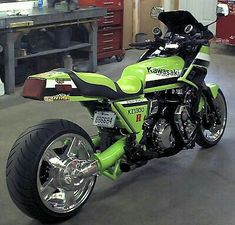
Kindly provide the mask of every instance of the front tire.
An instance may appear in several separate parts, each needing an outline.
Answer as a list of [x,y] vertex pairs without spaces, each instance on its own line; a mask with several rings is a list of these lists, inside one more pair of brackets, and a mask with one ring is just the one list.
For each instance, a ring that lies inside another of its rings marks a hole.
[[205,148],[209,148],[215,146],[221,139],[224,133],[226,127],[227,119],[227,106],[225,98],[221,90],[219,89],[217,97],[213,100],[218,114],[220,116],[221,124],[217,124],[214,120],[215,116],[213,113],[214,112],[210,113],[212,117],[213,115],[212,121],[214,121],[210,124],[206,123],[204,118],[209,116],[208,113],[208,109],[207,102],[202,113],[202,123],[198,131],[196,138],[196,143],[202,147]]
[[96,181],[96,176],[83,179],[74,178],[71,174],[80,161],[89,159],[94,152],[94,147],[90,138],[86,132],[77,125],[69,121],[63,120],[47,120],[38,125],[32,127],[28,129],[18,138],[13,146],[8,159],[7,164],[6,176],[8,189],[12,199],[19,209],[31,217],[46,223],[56,223],[67,219],[77,213],[87,200],[92,191]]

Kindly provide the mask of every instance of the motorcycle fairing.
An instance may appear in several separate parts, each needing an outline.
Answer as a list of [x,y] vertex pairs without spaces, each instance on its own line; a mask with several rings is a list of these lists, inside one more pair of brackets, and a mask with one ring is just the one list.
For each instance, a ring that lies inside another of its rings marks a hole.
[[[140,62],[129,66],[125,68],[120,79],[116,82],[103,75],[95,73],[77,73],[64,69],[58,69],[45,73],[30,76],[26,81],[24,87],[23,96],[30,98],[47,101],[96,101],[100,99],[106,98],[114,101],[137,98],[143,94],[182,87],[184,82],[196,88],[204,79],[206,75],[210,60],[210,51],[209,46],[202,46],[198,54],[191,65],[187,68],[185,68],[185,62],[180,56],[162,57],[157,57]],[[66,89],[69,85],[72,89],[69,93]],[[60,89],[58,91],[57,89],[59,85]],[[33,84],[37,81],[37,85]],[[211,90],[211,92],[217,92],[215,91]]]
[[187,68],[185,68],[185,72],[178,80],[178,82],[186,83],[198,89],[198,85],[199,86],[204,82],[205,76],[206,78],[208,68],[210,64],[210,47],[208,46],[202,46],[199,52],[193,61],[191,65]]
[[125,128],[128,132],[137,134],[141,132],[145,119],[148,117],[149,113],[149,102],[146,98],[142,97],[140,97],[135,99],[115,102],[112,103],[112,110],[117,116],[118,117],[117,126],[121,128]]

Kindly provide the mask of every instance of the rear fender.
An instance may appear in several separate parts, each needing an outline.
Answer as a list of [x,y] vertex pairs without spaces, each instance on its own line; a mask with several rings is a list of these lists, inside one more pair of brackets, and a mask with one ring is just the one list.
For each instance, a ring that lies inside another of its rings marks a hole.
[[29,76],[25,82],[23,89],[22,95],[23,97],[32,99],[37,100],[50,102],[59,101],[84,102],[85,101],[96,101],[100,99],[101,98],[93,97],[95,98],[91,97],[80,96],[79,91],[71,78],[67,73],[63,72],[54,71],[50,71],[50,72],[43,73],[31,76]]

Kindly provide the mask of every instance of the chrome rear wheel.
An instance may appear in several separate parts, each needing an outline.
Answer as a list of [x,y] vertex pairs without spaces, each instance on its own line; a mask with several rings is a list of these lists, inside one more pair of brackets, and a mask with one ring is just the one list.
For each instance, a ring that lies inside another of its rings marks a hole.
[[84,169],[94,161],[89,160],[94,152],[93,144],[88,134],[79,126],[69,121],[63,120],[47,120],[38,125],[32,127],[28,129],[18,138],[13,146],[8,158],[6,174],[8,187],[10,195],[15,204],[26,214],[31,217],[46,223],[54,223],[63,221],[69,218],[79,211],[79,210],[85,203],[92,191],[96,181],[96,172],[91,175],[84,176]]
[[77,134],[69,134],[61,135],[50,143],[46,149],[39,163],[37,175],[37,186],[40,197],[44,205],[53,212],[60,213],[66,213],[74,210],[80,206],[86,199],[92,190],[96,177],[94,176],[87,178],[80,178],[74,171],[79,171],[79,167],[92,156],[93,150],[88,141],[83,137]]

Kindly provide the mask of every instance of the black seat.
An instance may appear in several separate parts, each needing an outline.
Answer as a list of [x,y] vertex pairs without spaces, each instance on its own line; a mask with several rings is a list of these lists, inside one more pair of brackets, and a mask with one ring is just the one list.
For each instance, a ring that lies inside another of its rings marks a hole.
[[74,83],[78,89],[78,94],[82,96],[93,97],[103,97],[112,100],[116,100],[128,98],[136,96],[143,94],[143,85],[141,80],[136,77],[132,76],[125,78],[121,79],[117,82],[112,81],[111,79],[105,76],[100,74],[90,73],[76,73],[70,70],[63,68],[52,70],[56,72],[60,72],[68,74],[71,79]]

